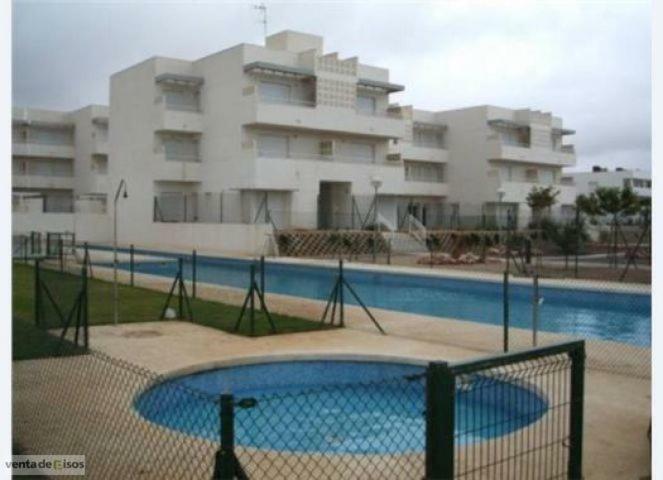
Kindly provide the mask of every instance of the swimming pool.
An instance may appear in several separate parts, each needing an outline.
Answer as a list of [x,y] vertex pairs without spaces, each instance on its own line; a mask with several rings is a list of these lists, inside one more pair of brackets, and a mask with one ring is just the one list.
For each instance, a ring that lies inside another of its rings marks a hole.
[[[345,276],[368,306],[413,313],[498,325],[502,325],[502,287],[500,283],[485,281],[347,269]],[[539,292],[544,301],[540,309],[540,330],[571,335],[583,338],[608,340],[649,347],[651,343],[651,296],[646,294],[604,292],[581,289],[542,287]],[[337,270],[330,268],[266,262],[266,291],[314,299],[325,300],[330,293]],[[244,288],[248,285],[249,261],[214,257],[198,256],[197,267],[197,279],[201,282]],[[510,324],[514,327],[531,328],[532,314],[532,288],[528,285],[512,284],[510,288]],[[135,265],[136,272],[173,277],[177,267],[175,262],[140,262]],[[137,249],[136,253],[173,258],[177,255]],[[190,257],[185,257],[184,276],[191,279]],[[354,304],[354,299],[347,295],[346,302]],[[121,263],[120,268],[129,269],[128,263]]]
[[[139,414],[152,422],[189,435],[214,440],[219,438],[218,404],[211,400],[224,392],[232,392],[236,399],[248,397],[258,400],[254,408],[235,408],[235,436],[237,445],[278,451],[368,454],[385,454],[423,452],[425,443],[425,366],[370,361],[328,360],[298,360],[228,367],[177,377],[158,384],[139,395],[133,403]],[[544,397],[532,389],[500,380],[477,377],[476,381],[458,391],[455,412],[457,441],[464,444],[477,442],[514,432],[536,421],[547,411],[548,405]],[[185,388],[210,395],[181,395]]]

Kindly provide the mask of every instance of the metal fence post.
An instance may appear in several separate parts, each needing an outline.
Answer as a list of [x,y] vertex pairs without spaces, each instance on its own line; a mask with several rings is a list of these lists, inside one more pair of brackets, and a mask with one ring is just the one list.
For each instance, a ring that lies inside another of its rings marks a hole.
[[183,261],[181,257],[178,260],[178,272],[177,276],[179,281],[178,282],[178,318],[181,319],[183,318],[183,291],[182,287],[183,279],[182,275],[183,273]]
[[568,462],[568,479],[573,480],[582,479],[582,461],[583,439],[584,407],[584,382],[585,360],[585,344],[583,340],[579,347],[573,350],[569,354],[572,362],[571,367],[571,382],[570,390],[571,400],[569,434],[569,442],[570,446]]
[[197,272],[197,253],[195,249],[194,249],[192,253],[192,298],[196,298],[196,294]]
[[344,328],[344,282],[345,284],[344,275],[343,260],[339,260],[339,290],[340,312],[340,327]]
[[503,278],[503,352],[509,352],[509,274],[508,270],[505,270]]
[[130,286],[134,287],[134,266],[135,268],[134,259],[134,246],[132,243],[130,246]]
[[261,255],[260,260],[260,290],[263,295],[265,294],[265,259],[264,255]]
[[82,305],[79,305],[79,307],[82,311],[84,334],[84,346],[86,351],[89,350],[89,328],[88,322],[89,318],[88,301],[88,283],[87,272],[88,268],[86,263],[84,262],[81,273],[82,275],[82,295],[81,299]]
[[455,375],[446,362],[432,362],[428,365],[426,380],[426,437],[425,460],[425,476],[426,480],[452,479],[454,475],[454,459],[455,391]]
[[255,265],[251,262],[250,269],[250,294],[249,292],[250,298],[250,335],[254,337],[255,329],[255,293],[254,289],[255,283]]
[[59,256],[60,270],[63,271],[64,269],[64,257],[63,244],[63,240],[61,236],[59,236],[58,239],[58,244],[57,242],[59,253],[58,251]]
[[34,287],[35,289],[34,293],[34,297],[35,305],[34,303],[35,322],[36,326],[40,326],[41,320],[41,299],[40,276],[40,261],[37,257],[35,260],[35,283]]
[[214,473],[213,480],[233,480],[235,476],[234,430],[234,399],[232,394],[222,394],[220,397],[220,447],[216,454]]
[[536,347],[537,345],[537,340],[539,324],[539,307],[540,303],[538,274],[535,273],[533,276],[533,289],[532,306],[533,310],[532,314],[533,346]]
[[23,236],[25,237],[22,237],[23,249],[23,253],[24,261],[27,265],[28,261],[28,240],[27,236]]

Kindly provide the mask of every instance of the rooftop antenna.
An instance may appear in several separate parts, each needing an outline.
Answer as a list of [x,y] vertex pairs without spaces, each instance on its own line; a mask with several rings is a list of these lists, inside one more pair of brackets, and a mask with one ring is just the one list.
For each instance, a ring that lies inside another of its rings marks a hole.
[[266,39],[268,30],[267,27],[267,8],[266,4],[263,2],[257,5],[253,5],[253,9],[260,10],[262,14],[262,19],[261,23],[263,24],[264,32],[264,36]]

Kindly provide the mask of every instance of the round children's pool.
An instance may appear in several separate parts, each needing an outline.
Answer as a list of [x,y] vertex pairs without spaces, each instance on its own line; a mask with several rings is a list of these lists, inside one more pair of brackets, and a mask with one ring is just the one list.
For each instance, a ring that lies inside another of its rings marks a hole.
[[[323,360],[296,360],[226,367],[175,377],[154,385],[137,396],[135,406],[138,413],[149,421],[189,435],[214,440],[219,440],[219,394],[232,392],[238,405],[235,409],[235,445],[278,451],[369,454],[422,452],[425,444],[425,366],[377,361]],[[456,440],[463,443],[476,442],[511,433],[539,419],[547,411],[547,402],[541,393],[524,385],[518,385],[501,379],[475,375],[457,385],[455,416]],[[255,402],[238,402],[246,398],[256,399],[255,405],[247,409],[239,405]]]

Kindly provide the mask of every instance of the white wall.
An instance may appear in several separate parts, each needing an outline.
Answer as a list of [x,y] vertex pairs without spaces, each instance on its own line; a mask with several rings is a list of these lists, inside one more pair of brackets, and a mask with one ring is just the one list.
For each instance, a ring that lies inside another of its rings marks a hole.
[[194,249],[244,255],[257,255],[263,253],[266,240],[271,230],[270,226],[258,224],[212,224],[190,223],[153,223],[147,228],[135,230],[130,232],[119,230],[118,235],[121,244],[134,244],[147,247],[153,246],[165,249],[171,248],[178,249]]
[[110,216],[103,214],[81,214],[59,213],[17,213],[15,212],[12,217],[12,234],[26,234],[32,231],[43,232],[75,232],[77,242],[102,242],[104,243],[112,241],[112,221]]

